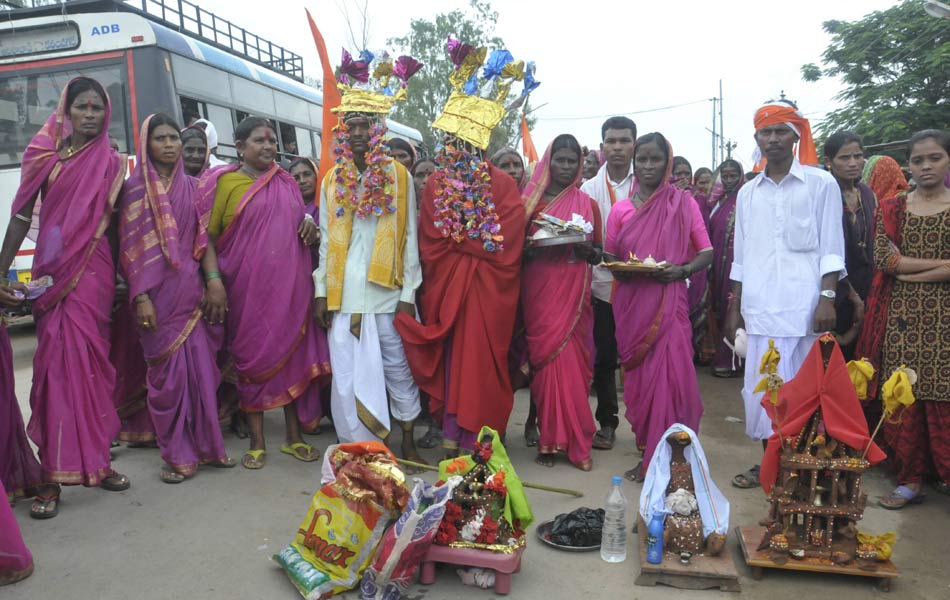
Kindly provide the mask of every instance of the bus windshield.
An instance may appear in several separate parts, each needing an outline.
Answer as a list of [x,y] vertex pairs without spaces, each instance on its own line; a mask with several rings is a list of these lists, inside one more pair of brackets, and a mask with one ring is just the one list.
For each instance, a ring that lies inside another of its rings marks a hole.
[[73,68],[53,71],[48,69],[24,70],[8,73],[0,73],[0,168],[19,166],[24,151],[30,140],[39,130],[56,107],[63,89],[70,80],[78,76],[86,76],[98,80],[106,90],[112,103],[112,114],[108,133],[118,141],[119,152],[127,152],[129,147],[125,120],[128,91],[120,64],[111,65],[77,66]]

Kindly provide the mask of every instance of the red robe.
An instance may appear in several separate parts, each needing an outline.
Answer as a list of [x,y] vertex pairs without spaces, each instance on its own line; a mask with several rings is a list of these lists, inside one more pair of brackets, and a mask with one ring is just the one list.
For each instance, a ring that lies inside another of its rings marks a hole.
[[[820,407],[827,434],[832,438],[856,450],[863,452],[870,440],[867,424],[840,348],[835,342],[827,367],[824,368],[821,347],[822,343],[820,338],[814,344],[795,377],[780,389],[778,410],[781,420],[781,434],[783,438],[796,437],[805,426]],[[762,460],[760,476],[761,485],[766,494],[770,493],[778,473],[780,458],[780,443],[777,433],[773,432]],[[877,445],[872,443],[866,458],[872,465],[884,460],[886,456]],[[769,402],[769,396],[767,392],[761,402],[775,424],[775,408]]]
[[[504,239],[502,252],[487,253],[480,240],[466,238],[460,243],[443,237],[434,224],[434,179],[430,178],[423,194],[418,237],[423,281],[417,302],[424,324],[399,313],[395,323],[400,333],[411,370],[419,387],[430,396],[430,409],[434,414],[445,409],[457,416],[458,424],[468,431],[477,432],[486,425],[500,432],[505,431],[513,403],[513,392],[509,377],[507,356],[513,333],[520,291],[520,276],[526,217],[519,190],[513,179],[491,166],[491,183],[494,205]],[[446,374],[444,351],[449,338],[451,342],[451,363]]]

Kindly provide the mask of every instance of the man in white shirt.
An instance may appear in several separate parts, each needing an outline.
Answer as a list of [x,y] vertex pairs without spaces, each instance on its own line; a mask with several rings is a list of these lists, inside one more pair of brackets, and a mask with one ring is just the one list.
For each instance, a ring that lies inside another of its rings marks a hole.
[[[613,447],[616,436],[615,431],[619,424],[616,373],[618,362],[614,317],[611,304],[613,277],[605,267],[594,266],[592,284],[594,320],[594,337],[596,352],[593,385],[597,398],[596,419],[602,428],[594,435],[593,448],[608,450]],[[601,148],[606,160],[595,176],[584,183],[580,189],[596,200],[602,217],[603,235],[606,239],[606,222],[612,206],[617,202],[628,199],[633,193],[633,150],[637,131],[635,122],[626,117],[616,116],[608,119],[603,123]]]
[[420,413],[419,392],[411,374],[402,343],[393,323],[396,313],[404,312],[415,318],[414,297],[422,279],[417,246],[416,202],[412,177],[405,168],[390,157],[382,140],[382,116],[371,112],[345,112],[339,144],[345,145],[342,162],[327,173],[321,185],[319,266],[315,271],[315,318],[328,332],[332,371],[331,406],[335,428],[340,442],[365,441],[388,438],[391,429],[390,412],[402,430],[402,454],[406,459],[420,461],[412,433],[413,423]]
[[[744,327],[748,335],[747,365],[742,393],[745,406],[747,436],[765,443],[772,433],[772,420],[760,403],[763,394],[752,392],[763,376],[759,371],[759,365],[772,339],[781,356],[777,372],[784,381],[793,379],[819,334],[835,330],[835,292],[839,278],[845,275],[841,196],[836,181],[831,174],[806,164],[817,164],[817,157],[808,122],[793,104],[783,100],[766,104],[755,115],[755,138],[762,157],[767,161],[764,171],[740,189],[737,201],[733,263],[730,276],[733,283],[725,334],[733,341],[738,328]],[[733,479],[735,487],[750,488],[760,485],[757,466]],[[798,143],[798,157],[793,154]]]

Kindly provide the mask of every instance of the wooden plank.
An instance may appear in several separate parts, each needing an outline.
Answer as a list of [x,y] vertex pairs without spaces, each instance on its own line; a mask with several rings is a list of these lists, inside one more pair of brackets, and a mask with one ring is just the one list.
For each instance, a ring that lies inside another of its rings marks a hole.
[[718,588],[722,591],[740,592],[741,588],[738,578],[738,572],[734,565],[728,543],[724,548],[722,553],[716,557],[697,555],[691,557],[689,564],[683,565],[673,554],[665,553],[662,564],[656,565],[647,562],[646,538],[648,529],[639,514],[637,527],[639,542],[641,571],[635,583],[638,585],[653,586],[658,583],[682,589],[701,589]]
[[766,533],[766,528],[761,526],[737,526],[736,533],[746,564],[753,569],[753,576],[761,572],[762,568],[837,574],[876,578],[884,580],[877,583],[882,590],[889,589],[889,581],[900,576],[900,572],[890,560],[876,563],[876,568],[872,570],[865,570],[855,564],[847,565],[840,565],[832,563],[826,559],[816,558],[797,559],[790,557],[785,564],[779,565],[773,562],[769,556],[769,550],[755,550]]

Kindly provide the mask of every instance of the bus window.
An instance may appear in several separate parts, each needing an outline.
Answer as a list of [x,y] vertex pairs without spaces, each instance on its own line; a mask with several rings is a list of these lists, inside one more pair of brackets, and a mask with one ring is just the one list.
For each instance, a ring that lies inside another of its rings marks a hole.
[[314,154],[312,142],[311,133],[309,130],[297,127],[295,129],[298,151],[298,155],[307,157],[316,158]]
[[234,146],[234,124],[231,111],[230,109],[208,103],[206,106],[207,110],[207,118],[215,127],[218,137],[218,145],[216,155],[223,157],[237,157],[237,152]]
[[182,127],[188,127],[197,120],[203,118],[204,111],[202,109],[202,103],[197,100],[182,96],[179,98],[182,114]]
[[286,158],[299,155],[297,137],[295,129],[292,125],[288,125],[284,123],[278,123],[281,145],[281,154]]
[[63,87],[72,79],[79,76],[86,76],[98,80],[106,90],[112,103],[112,113],[109,125],[109,134],[118,140],[120,152],[129,152],[129,147],[125,119],[127,99],[127,93],[121,68],[117,65],[111,65],[40,73],[20,72],[4,76],[0,75],[0,167],[16,166],[20,163],[24,151],[31,138],[36,134],[57,106]]

